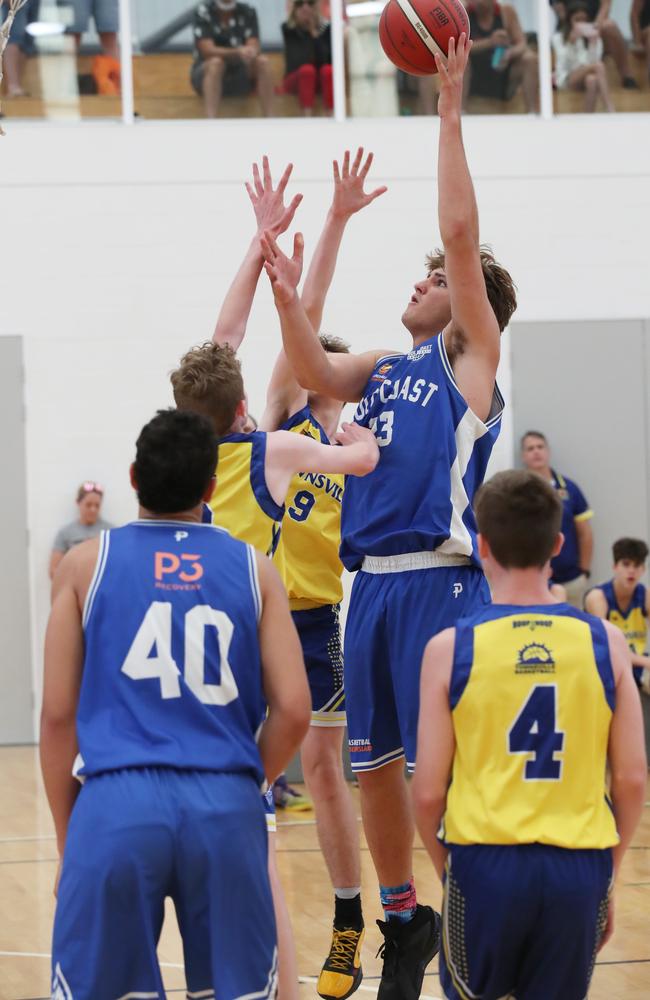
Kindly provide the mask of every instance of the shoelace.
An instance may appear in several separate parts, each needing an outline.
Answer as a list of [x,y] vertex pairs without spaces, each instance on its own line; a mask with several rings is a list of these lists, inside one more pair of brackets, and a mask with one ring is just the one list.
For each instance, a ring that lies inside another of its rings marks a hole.
[[382,978],[396,975],[398,960],[398,948],[396,942],[388,937],[380,946],[375,957],[381,958],[383,961]]
[[340,931],[335,928],[333,940],[328,963],[329,968],[333,970],[344,971],[348,971],[351,963],[353,962],[359,938],[361,932],[353,929],[348,929]]

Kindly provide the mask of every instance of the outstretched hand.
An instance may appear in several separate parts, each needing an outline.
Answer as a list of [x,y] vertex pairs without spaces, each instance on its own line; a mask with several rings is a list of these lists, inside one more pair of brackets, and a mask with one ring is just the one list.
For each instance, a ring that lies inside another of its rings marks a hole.
[[368,205],[378,197],[387,191],[387,186],[381,186],[368,193],[364,192],[364,185],[374,157],[371,151],[362,166],[364,151],[363,147],[359,147],[351,166],[350,163],[350,150],[345,151],[341,168],[337,160],[333,160],[334,193],[331,212],[335,215],[346,219]]
[[455,116],[460,117],[461,113],[463,96],[463,80],[473,42],[462,32],[456,44],[452,37],[449,42],[447,61],[439,52],[434,56],[441,83],[438,104],[438,114],[440,118],[451,117]]
[[270,279],[276,304],[288,305],[294,298],[301,277],[303,265],[304,241],[301,232],[294,235],[293,254],[290,258],[280,249],[272,233],[267,229],[260,238],[260,243],[265,262],[264,267]]
[[291,163],[286,167],[276,189],[274,190],[268,157],[263,155],[262,164],[262,175],[257,163],[253,163],[253,183],[246,182],[246,188],[255,213],[258,234],[269,232],[276,237],[285,232],[292,223],[295,213],[303,198],[302,194],[296,194],[288,206],[284,205],[284,194],[294,166]]

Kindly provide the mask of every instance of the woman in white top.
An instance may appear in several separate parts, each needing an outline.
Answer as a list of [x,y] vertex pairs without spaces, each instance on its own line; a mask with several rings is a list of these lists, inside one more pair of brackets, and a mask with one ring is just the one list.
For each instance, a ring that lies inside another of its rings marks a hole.
[[585,90],[584,111],[594,112],[600,96],[606,110],[610,112],[615,110],[610,96],[605,68],[602,61],[603,44],[597,27],[588,21],[588,10],[586,4],[579,2],[574,2],[568,8],[566,20],[554,35],[552,41],[555,60],[555,81],[558,89]]

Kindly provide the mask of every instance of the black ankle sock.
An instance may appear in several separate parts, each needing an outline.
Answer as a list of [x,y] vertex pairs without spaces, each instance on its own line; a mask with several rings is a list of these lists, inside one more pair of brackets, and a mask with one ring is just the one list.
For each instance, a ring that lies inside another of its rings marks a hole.
[[335,896],[335,911],[334,924],[337,929],[348,928],[352,928],[359,930],[364,926],[361,902],[361,895],[358,894],[352,898],[346,899]]

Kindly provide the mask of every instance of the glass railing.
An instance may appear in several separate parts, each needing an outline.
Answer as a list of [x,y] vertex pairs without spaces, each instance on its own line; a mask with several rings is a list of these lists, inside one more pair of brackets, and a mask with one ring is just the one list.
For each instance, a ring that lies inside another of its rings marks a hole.
[[[327,116],[388,117],[436,114],[438,76],[415,76],[398,69],[384,54],[377,29],[386,0],[205,0],[201,3],[184,0],[56,0],[28,0],[16,18],[4,58],[3,111],[6,117],[61,119],[120,117],[125,120]],[[616,0],[571,1],[516,0],[515,5],[498,5],[492,0],[475,0],[467,6],[474,44],[466,80],[465,109],[468,114],[519,114],[540,112],[545,115],[608,109],[618,112],[650,111],[650,1]],[[0,10],[5,16],[8,0],[0,0]],[[124,14],[118,30],[118,11]]]
[[[3,60],[4,77],[3,114],[8,117],[72,120],[83,118],[119,118],[122,113],[120,93],[119,38],[118,0],[104,0],[97,8],[97,19],[87,15],[88,5],[78,0],[28,0],[16,15]],[[4,0],[0,8],[3,22],[7,14],[8,0]]]

